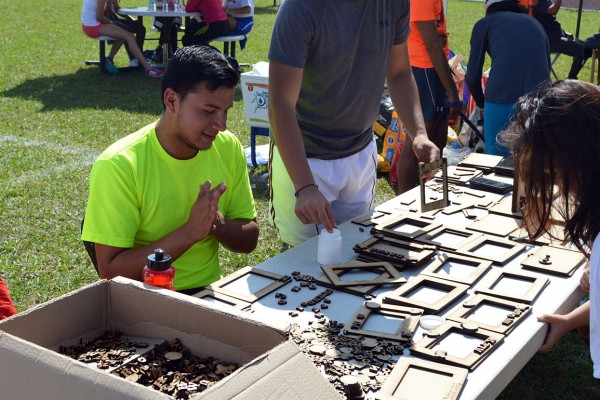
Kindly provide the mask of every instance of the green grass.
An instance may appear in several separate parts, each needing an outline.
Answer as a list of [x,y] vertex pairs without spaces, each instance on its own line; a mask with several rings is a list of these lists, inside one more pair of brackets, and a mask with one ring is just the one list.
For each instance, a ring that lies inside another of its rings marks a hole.
[[[159,81],[146,78],[137,72],[109,76],[101,74],[96,66],[84,66],[84,60],[97,58],[98,42],[84,36],[80,27],[81,0],[66,0],[56,3],[24,0],[2,4],[3,21],[0,25],[0,108],[2,112],[0,132],[0,274],[8,285],[17,309],[21,311],[93,282],[98,279],[79,239],[80,223],[84,213],[88,190],[88,178],[92,161],[109,144],[157,118],[160,114]],[[502,397],[506,399],[537,398],[560,399],[599,397],[591,377],[591,366],[586,345],[575,335],[569,335],[552,353],[535,357],[508,387]],[[226,274],[246,265],[255,265],[278,254],[281,245],[276,232],[267,223],[268,190],[261,177],[267,170],[263,167],[249,170],[257,203],[261,234],[258,248],[250,256],[223,252],[221,260]],[[238,52],[238,61],[251,64],[267,60],[270,33],[276,10],[271,0],[256,0],[256,22],[245,50]],[[452,48],[468,58],[470,31],[475,21],[483,15],[483,3],[449,0],[448,18]],[[229,115],[229,129],[237,134],[244,145],[249,146],[249,129],[246,125],[241,94],[237,92],[234,106]],[[588,37],[597,31],[598,13],[584,13],[580,37]],[[575,32],[576,12],[561,10],[559,17],[565,29]],[[377,205],[394,196],[383,177],[378,183]],[[562,56],[555,66],[559,76],[566,76],[570,58]],[[118,66],[128,62],[122,51],[115,60]],[[589,62],[580,74],[580,79],[589,79]],[[145,2],[122,0],[123,6],[136,6]],[[157,42],[148,40],[145,49],[152,49]],[[266,138],[259,137],[259,144],[266,144]]]

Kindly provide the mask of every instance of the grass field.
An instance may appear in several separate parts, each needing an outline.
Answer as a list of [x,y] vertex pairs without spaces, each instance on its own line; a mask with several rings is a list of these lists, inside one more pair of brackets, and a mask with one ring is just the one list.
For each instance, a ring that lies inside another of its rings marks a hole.
[[[101,74],[97,67],[84,65],[84,60],[97,58],[98,43],[82,34],[80,24],[81,0],[64,0],[60,2],[21,1],[4,3],[0,32],[0,108],[2,112],[0,130],[0,274],[8,285],[17,309],[21,311],[71,291],[98,279],[79,239],[80,225],[86,203],[90,168],[97,155],[112,142],[156,119],[160,114],[159,81],[150,79],[137,72],[109,76]],[[600,398],[600,392],[591,378],[591,365],[586,343],[575,334],[571,334],[550,354],[536,356],[508,387],[501,397],[507,399],[567,399]],[[277,254],[281,244],[276,233],[267,223],[267,189],[260,177],[267,171],[263,168],[249,170],[257,203],[261,233],[258,249],[248,256],[222,252],[222,263],[226,274],[246,265],[255,265]],[[468,58],[470,31],[475,21],[483,16],[483,3],[458,0],[449,0],[448,15],[451,47]],[[271,0],[256,0],[256,22],[245,50],[238,52],[238,61],[251,64],[266,61],[271,29],[276,10]],[[229,114],[229,129],[237,134],[244,145],[249,146],[249,129],[245,123],[241,93],[237,93],[234,107]],[[583,14],[581,36],[585,38],[597,32],[600,13]],[[576,12],[561,9],[559,17],[565,29],[575,32]],[[383,177],[378,183],[377,204],[394,196]],[[571,59],[562,55],[554,67],[561,78],[566,76]],[[581,72],[580,79],[589,80],[589,63]],[[122,6],[140,6],[140,1],[122,0]],[[116,59],[117,65],[125,65],[127,61],[123,51]],[[146,50],[156,46],[156,41],[147,41]]]

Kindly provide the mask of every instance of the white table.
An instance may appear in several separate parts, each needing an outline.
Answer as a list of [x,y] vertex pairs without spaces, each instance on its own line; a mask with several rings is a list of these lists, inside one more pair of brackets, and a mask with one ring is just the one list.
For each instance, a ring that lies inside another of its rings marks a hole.
[[183,7],[179,6],[179,8],[175,10],[156,10],[145,7],[136,7],[120,8],[118,13],[122,15],[137,16],[140,23],[143,23],[143,16],[160,17],[165,19],[161,29],[161,41],[160,43],[163,47],[163,64],[167,65],[170,52],[171,26],[175,18],[179,17],[184,18],[188,18],[192,16],[200,16],[201,14],[197,12],[186,12]]
[[[533,356],[544,340],[547,329],[546,325],[538,322],[536,317],[544,313],[565,312],[572,310],[584,295],[579,289],[579,280],[583,271],[583,263],[571,278],[564,278],[541,274],[549,278],[550,283],[541,293],[532,305],[532,313],[507,335],[500,347],[494,351],[473,371],[469,374],[461,395],[460,399],[491,399],[497,397]],[[313,238],[283,253],[256,266],[261,269],[287,275],[295,271],[320,277],[323,273],[316,261],[317,251],[317,238]],[[259,315],[264,312],[269,318],[278,317],[286,319],[293,323],[306,323],[313,318],[312,313],[305,311],[295,318],[288,316],[289,311],[294,309],[299,298],[297,293],[291,293],[290,288],[294,285],[287,285],[284,289],[279,291],[287,294],[289,307],[278,305],[277,300],[271,293],[252,305],[252,309]],[[345,323],[353,316],[355,311],[365,300],[361,297],[337,291],[329,297],[333,300],[329,309],[320,311],[329,319]],[[353,246],[371,237],[369,228],[364,228],[348,221],[339,227],[343,236],[343,262],[356,258],[357,254],[353,250]],[[463,217],[462,213],[447,215],[438,213],[435,221],[461,228],[472,222]],[[519,264],[537,246],[531,246],[503,267],[507,271],[522,271]],[[465,302],[463,298],[442,311],[442,315],[446,315]],[[409,279],[419,273],[422,268],[403,270],[402,274]],[[399,204],[400,199],[396,198],[381,205],[386,207]],[[422,336],[423,330],[419,327],[414,335],[415,343]],[[317,294],[324,289],[320,286],[312,293]],[[474,287],[468,290],[469,298],[474,292]],[[404,350],[404,356],[410,357],[408,350]],[[380,301],[383,296],[379,295],[375,301]],[[306,299],[305,287],[301,291]],[[528,275],[538,274],[527,270]],[[485,275],[475,286],[485,280]]]

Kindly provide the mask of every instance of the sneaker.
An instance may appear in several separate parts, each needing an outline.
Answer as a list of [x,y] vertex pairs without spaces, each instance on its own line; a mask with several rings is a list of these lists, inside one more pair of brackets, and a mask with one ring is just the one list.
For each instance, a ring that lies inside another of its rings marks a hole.
[[119,73],[119,69],[107,58],[106,60],[105,58],[105,70],[110,74],[117,74]]
[[134,58],[135,59],[130,60],[128,67],[139,67],[139,62],[138,60]]
[[165,71],[163,70],[158,69],[154,68],[150,68],[150,69],[144,72],[145,76],[153,78],[158,78],[162,77],[165,73]]

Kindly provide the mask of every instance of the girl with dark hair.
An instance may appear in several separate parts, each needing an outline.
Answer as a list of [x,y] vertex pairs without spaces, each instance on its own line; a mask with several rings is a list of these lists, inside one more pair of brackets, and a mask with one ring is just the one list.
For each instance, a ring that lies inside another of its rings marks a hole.
[[[545,82],[550,82],[550,67],[549,44],[542,26],[527,14],[525,9],[519,5],[518,0],[487,0],[485,4],[486,16],[474,25],[471,38],[471,49],[465,81],[478,107],[485,111],[484,126],[484,133],[486,153],[497,155],[507,155],[506,149],[499,147],[496,141],[497,133],[506,127],[511,119],[513,105],[519,97],[529,92]],[[491,57],[491,67],[484,96],[482,85],[482,74],[486,53]]]
[[555,218],[557,212],[564,221],[565,237],[588,257],[590,268],[590,300],[566,315],[542,315],[537,320],[550,324],[549,331],[540,352],[546,352],[569,330],[590,324],[590,346],[594,368],[594,378],[600,378],[600,297],[600,205],[600,118],[600,89],[593,84],[571,80],[559,81],[532,94],[522,97],[515,106],[516,119],[498,139],[511,150],[515,163],[515,171],[525,187],[525,200],[523,212],[523,221],[534,238],[543,234],[551,234],[553,226],[558,224]]

